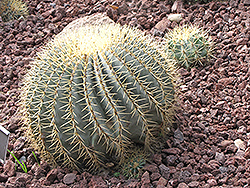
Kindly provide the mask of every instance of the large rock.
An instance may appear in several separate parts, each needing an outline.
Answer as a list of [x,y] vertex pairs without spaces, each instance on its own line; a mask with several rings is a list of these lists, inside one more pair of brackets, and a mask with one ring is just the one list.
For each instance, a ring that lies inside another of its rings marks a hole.
[[73,184],[75,182],[76,176],[74,173],[69,173],[65,175],[63,179],[63,182],[67,185]]
[[97,176],[92,176],[92,177],[88,185],[88,186],[92,188],[97,187],[108,188],[108,186],[106,182],[101,178],[103,177]]
[[115,22],[107,16],[106,13],[97,13],[92,15],[83,17],[75,20],[70,23],[64,28],[60,34],[64,33],[70,30],[76,30],[76,29],[84,26],[85,25],[94,25],[107,24],[111,24]]

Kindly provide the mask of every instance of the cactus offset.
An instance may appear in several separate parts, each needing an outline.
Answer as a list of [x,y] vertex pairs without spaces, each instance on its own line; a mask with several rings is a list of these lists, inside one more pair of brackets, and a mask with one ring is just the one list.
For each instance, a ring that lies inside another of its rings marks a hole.
[[209,37],[207,33],[195,26],[191,26],[185,25],[186,26],[178,27],[174,28],[174,29],[165,35],[166,43],[166,50],[170,55],[178,64],[178,65],[186,68],[189,69],[198,65],[203,65],[204,62],[208,60],[212,55],[213,48],[213,44],[210,37]]
[[9,20],[14,20],[18,19],[22,17],[26,17],[28,14],[28,9],[25,3],[24,3],[20,0],[3,0],[1,1],[0,2],[0,16],[1,16],[3,21],[6,22],[11,21]]
[[78,169],[86,167],[97,167],[111,160],[122,161],[128,146],[132,143],[140,143],[149,148],[157,132],[167,130],[172,118],[174,95],[174,90],[172,80],[172,75],[167,65],[170,62],[163,51],[159,50],[155,42],[139,30],[112,24],[99,26],[85,26],[73,31],[60,34],[43,49],[34,62],[31,70],[26,78],[22,96],[23,113],[26,117],[26,124],[34,146],[39,150],[43,158],[55,165],[60,165]]
[[142,169],[146,163],[146,162],[148,155],[145,151],[138,149],[132,152],[133,153],[128,153],[128,154],[122,165],[122,173],[125,177],[130,178],[138,178],[142,170]]

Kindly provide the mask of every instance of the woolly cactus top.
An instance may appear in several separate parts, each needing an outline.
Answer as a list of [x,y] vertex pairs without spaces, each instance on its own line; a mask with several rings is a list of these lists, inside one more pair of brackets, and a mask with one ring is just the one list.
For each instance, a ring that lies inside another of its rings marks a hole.
[[[64,32],[55,37],[54,40],[49,43],[46,48],[67,48],[66,53],[77,55],[85,55],[89,56],[92,55],[96,56],[96,52],[103,52],[112,46],[125,42],[130,39],[129,35],[138,35],[141,41],[145,39],[145,42],[147,42],[147,36],[140,36],[143,33],[138,33],[138,30],[113,24],[108,24],[97,27],[93,25],[87,25],[83,27],[77,28],[71,32]],[[72,49],[69,52],[68,49]]]

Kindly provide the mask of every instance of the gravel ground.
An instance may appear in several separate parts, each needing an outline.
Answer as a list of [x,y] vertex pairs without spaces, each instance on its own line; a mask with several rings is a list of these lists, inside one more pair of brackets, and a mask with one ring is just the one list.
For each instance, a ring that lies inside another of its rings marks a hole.
[[[174,4],[167,0],[163,1],[157,0],[119,0],[115,1],[107,0],[71,0],[25,0],[29,7],[30,15],[26,20],[13,21],[6,23],[0,22],[0,123],[11,132],[8,149],[13,151],[17,158],[26,157],[28,173],[24,173],[20,167],[15,169],[14,158],[8,155],[5,165],[0,164],[0,188],[5,187],[13,188],[24,187],[49,187],[53,188],[80,187],[93,187],[97,188],[108,187],[155,187],[160,188],[164,187],[191,188],[200,187],[204,188],[219,187],[250,187],[250,39],[250,0],[232,0],[224,2],[213,2],[206,4],[184,5],[179,1]],[[23,75],[29,67],[29,63],[41,46],[58,33],[70,22],[85,15],[90,15],[97,12],[106,12],[109,17],[116,22],[137,27],[161,38],[167,30],[174,28],[177,24],[168,20],[167,16],[172,13],[181,13],[184,19],[179,24],[190,23],[196,24],[208,30],[216,45],[215,50],[215,57],[208,66],[201,68],[193,68],[189,72],[184,69],[180,69],[181,81],[179,100],[180,109],[178,111],[176,124],[160,153],[154,154],[144,168],[140,178],[127,180],[123,177],[114,177],[112,172],[104,171],[100,175],[95,175],[85,172],[81,174],[60,168],[53,169],[43,161],[38,165],[32,153],[32,148],[27,147],[26,140],[19,129],[21,125],[17,114],[19,89]]]

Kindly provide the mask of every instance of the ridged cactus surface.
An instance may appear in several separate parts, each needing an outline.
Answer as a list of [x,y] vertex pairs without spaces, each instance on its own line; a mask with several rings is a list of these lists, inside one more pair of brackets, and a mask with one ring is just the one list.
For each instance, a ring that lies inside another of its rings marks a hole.
[[26,122],[33,144],[40,152],[42,156],[50,163],[80,170],[86,167],[95,167],[113,160],[122,161],[130,144],[135,143],[140,143],[148,147],[160,131],[166,131],[172,119],[172,105],[174,98],[174,91],[171,74],[167,65],[169,61],[163,52],[159,50],[155,42],[143,33],[135,29],[112,24],[100,26],[86,26],[79,28],[73,32],[66,32],[59,35],[40,52],[24,82],[22,98],[23,112],[26,116]]
[[179,66],[185,67],[185,68],[189,69],[193,67],[201,65],[212,56],[213,46],[211,39],[206,32],[196,26],[189,25],[185,25],[183,26],[177,27],[165,35],[166,43],[166,51],[170,54],[171,58],[175,59]]
[[28,9],[25,3],[24,3],[20,0],[1,0],[0,3],[0,16],[1,16],[3,21],[6,22],[11,21],[9,20],[14,20],[18,19],[22,17],[26,17],[28,14]]

